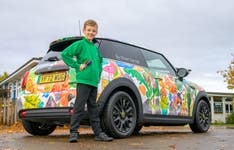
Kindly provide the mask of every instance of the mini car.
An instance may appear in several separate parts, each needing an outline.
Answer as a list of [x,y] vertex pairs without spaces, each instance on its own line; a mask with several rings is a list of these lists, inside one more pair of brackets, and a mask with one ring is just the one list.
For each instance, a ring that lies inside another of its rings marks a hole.
[[[182,68],[176,68],[160,53],[137,46],[115,40],[104,38],[96,38],[93,41],[100,50],[103,60],[102,65],[103,69],[98,87],[98,94],[97,101],[102,127],[105,132],[110,135],[117,138],[123,138],[139,132],[143,126],[160,125],[184,125],[188,124],[193,132],[198,133],[207,132],[210,126],[211,120],[211,113],[210,104],[206,93],[204,89],[193,83],[184,79],[189,74],[189,70]],[[70,123],[70,118],[73,112],[73,106],[76,95],[76,84],[75,69],[67,66],[61,59],[61,52],[74,42],[81,40],[82,37],[69,37],[54,41],[50,44],[49,49],[46,54],[37,65],[25,73],[22,83],[22,89],[19,108],[19,116],[22,120],[23,125],[26,131],[33,135],[49,135],[55,130],[56,126],[62,126]],[[89,125],[88,115],[83,119],[82,124]]]

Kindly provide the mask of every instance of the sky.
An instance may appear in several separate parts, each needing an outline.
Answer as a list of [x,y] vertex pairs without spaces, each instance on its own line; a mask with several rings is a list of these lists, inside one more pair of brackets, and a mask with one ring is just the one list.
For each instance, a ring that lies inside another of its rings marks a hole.
[[228,90],[223,80],[222,76],[217,73],[217,71],[226,69],[231,61],[234,50],[234,0],[143,0],[70,0],[0,0],[0,75],[4,72],[12,73],[21,66],[33,57],[43,57],[48,49],[49,43],[57,39],[70,36],[79,36],[79,19],[82,30],[83,24],[87,19],[93,19],[97,21],[99,26],[99,30],[98,37],[102,37],[114,39],[136,45],[162,53],[176,67],[184,67],[192,70],[186,79],[196,83],[204,88],[207,92],[228,92],[233,93],[233,90]]

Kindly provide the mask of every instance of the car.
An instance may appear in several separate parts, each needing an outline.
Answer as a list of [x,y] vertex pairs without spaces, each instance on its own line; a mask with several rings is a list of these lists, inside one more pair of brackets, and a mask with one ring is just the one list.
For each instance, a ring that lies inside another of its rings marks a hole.
[[[105,38],[95,38],[93,41],[100,50],[103,60],[102,65],[103,69],[98,87],[97,103],[99,108],[99,113],[101,120],[101,128],[108,134],[116,138],[124,138],[139,132],[143,126],[162,125],[184,125],[188,124],[194,133],[200,133],[207,132],[210,126],[211,120],[211,110],[209,100],[204,89],[194,83],[190,82],[185,79],[190,70],[183,68],[175,68],[166,58],[163,54],[141,47],[111,39]],[[73,107],[76,95],[76,84],[75,69],[67,66],[61,58],[61,52],[74,42],[81,40],[82,37],[66,37],[50,43],[49,49],[46,54],[37,65],[24,74],[22,85],[22,90],[20,100],[20,107],[19,116],[26,131],[33,135],[49,135],[55,130],[57,126],[62,126],[70,123],[70,118],[73,112]],[[83,119],[82,124],[89,125],[88,115]]]

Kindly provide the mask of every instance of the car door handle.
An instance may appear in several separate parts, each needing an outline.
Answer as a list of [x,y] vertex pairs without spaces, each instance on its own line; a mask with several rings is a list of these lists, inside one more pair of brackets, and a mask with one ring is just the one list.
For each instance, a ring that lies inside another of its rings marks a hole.
[[164,80],[160,77],[153,77],[157,80]]

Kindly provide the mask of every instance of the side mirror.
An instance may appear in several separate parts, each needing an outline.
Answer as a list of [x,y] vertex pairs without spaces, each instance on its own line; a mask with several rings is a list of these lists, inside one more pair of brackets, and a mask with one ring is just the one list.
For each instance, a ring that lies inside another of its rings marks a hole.
[[181,68],[177,68],[177,76],[180,78],[178,79],[182,81],[184,77],[186,77],[189,73],[191,70],[189,69]]

